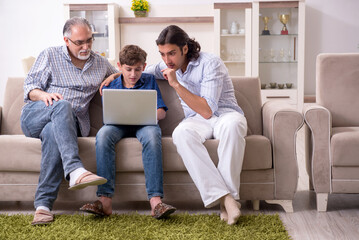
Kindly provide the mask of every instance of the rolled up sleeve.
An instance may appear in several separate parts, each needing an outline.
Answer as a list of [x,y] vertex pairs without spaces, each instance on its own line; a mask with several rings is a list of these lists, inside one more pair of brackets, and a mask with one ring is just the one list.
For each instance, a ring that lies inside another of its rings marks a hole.
[[214,58],[205,66],[203,73],[203,79],[201,83],[201,93],[200,91],[201,97],[202,97],[206,100],[213,113],[215,113],[218,109],[219,98],[220,99],[223,87],[223,82],[225,78],[225,72],[226,74],[225,66],[218,59]]
[[38,89],[43,90],[46,88],[48,81],[51,77],[51,70],[50,72],[51,65],[50,65],[48,57],[45,49],[45,51],[41,52],[34,64],[30,70],[24,82],[24,99],[25,103],[30,101],[29,96],[30,91],[34,89]]

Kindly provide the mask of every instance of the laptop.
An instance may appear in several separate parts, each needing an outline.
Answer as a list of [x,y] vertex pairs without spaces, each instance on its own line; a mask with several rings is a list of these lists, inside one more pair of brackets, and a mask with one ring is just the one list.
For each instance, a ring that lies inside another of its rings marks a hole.
[[133,89],[129,90],[125,89],[103,89],[103,95],[102,99],[103,109],[103,120],[105,124],[122,125],[157,125],[157,90],[139,90]]

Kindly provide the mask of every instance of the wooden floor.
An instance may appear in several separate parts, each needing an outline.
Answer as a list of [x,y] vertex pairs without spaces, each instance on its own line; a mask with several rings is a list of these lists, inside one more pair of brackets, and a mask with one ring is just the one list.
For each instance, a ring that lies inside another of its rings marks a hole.
[[[260,204],[260,211],[253,211],[251,202],[247,201],[242,201],[242,214],[255,214],[259,213],[270,214],[278,213],[286,227],[292,239],[297,240],[335,240],[359,240],[359,194],[341,194],[329,195],[328,208],[328,212],[316,212],[315,194],[309,190],[308,177],[305,166],[304,135],[304,128],[298,132],[297,150],[298,162],[300,171],[299,176],[298,190],[293,201],[294,213],[285,213],[281,206],[277,205],[268,204],[263,201]],[[0,213],[14,214],[17,213],[29,213],[33,214],[33,209],[32,202],[0,202]],[[150,214],[148,203],[138,202],[114,204],[115,213],[125,213],[135,211],[145,214]],[[177,203],[174,205],[178,208],[178,212],[203,213],[208,213],[219,212],[218,208],[206,209],[202,205],[190,204],[192,205]],[[54,214],[70,214],[75,213],[82,204],[55,203],[54,210]]]
[[271,213],[278,212],[290,235],[293,239],[304,240],[308,239],[329,240],[359,240],[359,194],[335,194],[329,195],[327,212],[317,212],[316,207],[316,200],[315,193],[309,190],[309,182],[305,164],[305,149],[304,145],[305,131],[303,127],[298,133],[297,140],[297,154],[299,169],[299,176],[298,189],[293,202],[294,213],[286,213],[278,206],[270,206],[265,203],[261,205],[261,211]]

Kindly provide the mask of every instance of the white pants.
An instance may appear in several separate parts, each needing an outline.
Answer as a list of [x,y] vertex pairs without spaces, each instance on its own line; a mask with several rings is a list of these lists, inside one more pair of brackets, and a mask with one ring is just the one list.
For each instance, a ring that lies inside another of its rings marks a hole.
[[[241,114],[237,112],[230,112],[221,115],[218,117],[214,116],[208,120],[199,115],[185,119],[177,126],[173,133],[173,141],[191,177],[199,191],[205,207],[209,208],[219,203],[220,198],[229,193],[237,200],[239,198],[240,176],[242,168],[245,146],[245,137],[247,133],[247,122],[245,117]],[[219,139],[218,151],[219,162],[217,168],[211,159],[207,150],[203,144],[206,140],[212,138]]]

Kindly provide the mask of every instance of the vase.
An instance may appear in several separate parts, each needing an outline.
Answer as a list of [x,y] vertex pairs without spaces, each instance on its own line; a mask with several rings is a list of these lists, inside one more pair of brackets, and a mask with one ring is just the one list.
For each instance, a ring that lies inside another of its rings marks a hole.
[[147,11],[134,11],[135,18],[136,17],[146,17],[147,13]]

